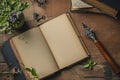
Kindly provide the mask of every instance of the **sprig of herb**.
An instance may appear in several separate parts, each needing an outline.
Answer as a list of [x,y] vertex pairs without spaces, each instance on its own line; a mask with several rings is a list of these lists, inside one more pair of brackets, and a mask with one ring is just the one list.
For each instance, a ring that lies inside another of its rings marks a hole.
[[91,61],[93,60],[89,59],[88,58],[87,63],[82,67],[90,69],[90,70],[98,63]]
[[39,80],[39,78],[36,72],[35,68],[29,68],[27,67],[23,69],[22,70],[18,68],[18,69],[14,67],[14,68],[9,71],[0,72],[0,74],[4,75],[7,74],[12,74],[12,75],[16,74],[20,74],[23,73],[21,72],[25,70],[29,72],[30,72],[33,77],[32,80]]
[[36,72],[35,68],[31,67],[32,68],[25,68],[25,70],[31,73],[33,77],[33,79],[34,79],[37,80],[35,79],[39,80],[39,78]]

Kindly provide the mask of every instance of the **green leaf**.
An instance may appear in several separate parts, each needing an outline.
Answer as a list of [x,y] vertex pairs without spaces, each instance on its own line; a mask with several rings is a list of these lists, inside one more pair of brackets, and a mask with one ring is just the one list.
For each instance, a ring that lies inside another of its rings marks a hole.
[[31,73],[34,78],[39,78],[36,72],[35,68],[25,68],[25,70]]
[[27,3],[22,3],[21,6],[20,10],[22,11],[29,6],[29,3],[25,2]]
[[82,67],[87,68],[91,65],[87,64],[86,64]]
[[32,74],[34,77],[38,77],[38,76],[35,69],[33,67],[32,70]]
[[23,3],[23,7],[26,8],[29,6],[29,3],[25,2],[27,3]]
[[93,63],[92,62],[89,58],[88,63],[89,65]]
[[25,68],[26,71],[31,72],[33,71],[29,68]]
[[20,2],[15,2],[13,6],[15,8],[13,8],[16,12],[20,10],[21,4]]
[[11,0],[9,1],[11,5],[15,4],[15,1],[13,0]]
[[94,62],[92,64],[93,66],[97,64],[98,63]]

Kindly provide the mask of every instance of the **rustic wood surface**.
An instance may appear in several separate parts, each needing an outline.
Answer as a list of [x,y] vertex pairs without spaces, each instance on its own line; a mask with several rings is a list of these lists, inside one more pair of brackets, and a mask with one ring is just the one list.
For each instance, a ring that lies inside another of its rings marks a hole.
[[[83,63],[79,63],[66,69],[62,70],[62,71],[51,76],[45,79],[46,80],[118,80],[120,79],[113,78],[109,78],[110,76],[106,78],[104,73],[105,71],[104,67],[110,68],[107,64],[103,57],[98,50],[95,45],[91,40],[86,37],[81,24],[83,22],[87,24],[88,26],[94,30],[99,40],[103,45],[104,47],[117,63],[119,66],[120,64],[120,24],[118,20],[113,19],[113,18],[106,15],[101,14],[85,13],[71,13],[72,16],[75,23],[76,23],[77,27],[80,32],[81,36],[85,43],[88,49],[90,54],[93,61],[97,62],[97,64],[93,69],[93,70],[84,69],[83,66],[83,65],[85,61]],[[46,20],[48,20],[53,18],[65,12],[70,12],[70,4],[71,6],[70,0],[47,0],[45,7],[39,7],[36,2],[33,1],[35,0],[24,0],[22,1],[26,1],[30,3],[30,7],[24,11],[26,21],[27,25],[31,28],[35,27],[45,21],[45,20],[42,20],[38,22],[33,19],[33,13],[36,12],[41,16],[43,15],[46,16]],[[3,57],[1,51],[0,53],[0,71],[4,71],[2,70],[8,71],[9,69],[7,66],[6,62]],[[7,40],[12,36],[16,34],[9,35],[0,33],[0,46]],[[0,75],[0,80],[9,80],[13,80],[11,75]],[[85,78],[85,76],[96,76],[96,78]],[[113,73],[112,73],[113,75],[115,74]],[[0,48],[1,50],[1,47]],[[9,76],[9,79],[8,78]]]

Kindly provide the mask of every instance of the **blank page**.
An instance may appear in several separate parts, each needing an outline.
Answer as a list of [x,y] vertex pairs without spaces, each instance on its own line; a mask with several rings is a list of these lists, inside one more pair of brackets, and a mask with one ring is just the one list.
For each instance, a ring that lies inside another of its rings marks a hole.
[[66,14],[65,14],[58,16],[58,17],[51,20],[40,26],[40,28],[50,48],[54,56],[59,67],[59,68],[63,68],[72,64],[87,57],[86,51],[84,49],[81,43],[74,30],[71,23],[70,22]]
[[32,67],[36,69],[37,73],[38,74],[40,78],[44,77],[58,70],[58,68],[54,60],[54,58],[51,54],[51,52],[44,39],[38,27],[36,28],[34,28],[22,34],[17,36],[12,39],[15,46],[20,56],[20,57],[23,62],[25,66],[30,68]]
[[73,11],[75,9],[80,9],[91,8],[92,6],[88,4],[81,0],[71,0],[72,6]]

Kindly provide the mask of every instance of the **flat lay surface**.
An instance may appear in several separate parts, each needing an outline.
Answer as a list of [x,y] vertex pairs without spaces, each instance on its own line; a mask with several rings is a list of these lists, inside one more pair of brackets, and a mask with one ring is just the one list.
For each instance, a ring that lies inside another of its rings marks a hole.
[[[120,65],[120,21],[113,18],[109,16],[103,14],[89,13],[71,13],[70,10],[71,5],[71,1],[69,0],[47,0],[47,3],[42,7],[38,6],[37,2],[36,2],[33,0],[24,0],[22,1],[29,2],[30,6],[24,11],[25,19],[26,23],[29,28],[32,28],[37,26],[43,23],[44,21],[49,20],[61,14],[66,12],[70,12],[73,19],[81,36],[88,50],[92,60],[96,62],[97,64],[98,65],[94,66],[92,70],[83,68],[83,65],[85,62],[86,61],[80,62],[74,65],[64,69],[57,73],[52,75],[52,76],[46,78],[45,80],[119,80],[120,78],[115,75],[112,71],[110,66],[108,64],[103,57],[100,52],[95,45],[92,40],[91,40],[87,37],[86,36],[84,30],[82,26],[82,23],[84,23],[95,32],[96,35],[98,40],[99,40],[110,55],[117,64]],[[4,71],[8,71],[9,69],[7,65],[6,61],[5,61],[1,51],[0,52],[0,72]],[[1,33],[0,36],[0,51],[4,42],[10,38],[11,37],[15,35],[16,34],[5,34]],[[0,80],[13,80],[13,76],[11,75],[6,75],[0,74]],[[47,17],[44,19],[39,20],[41,21],[36,21],[33,16],[34,13],[38,13],[39,15],[39,17],[43,16]]]

